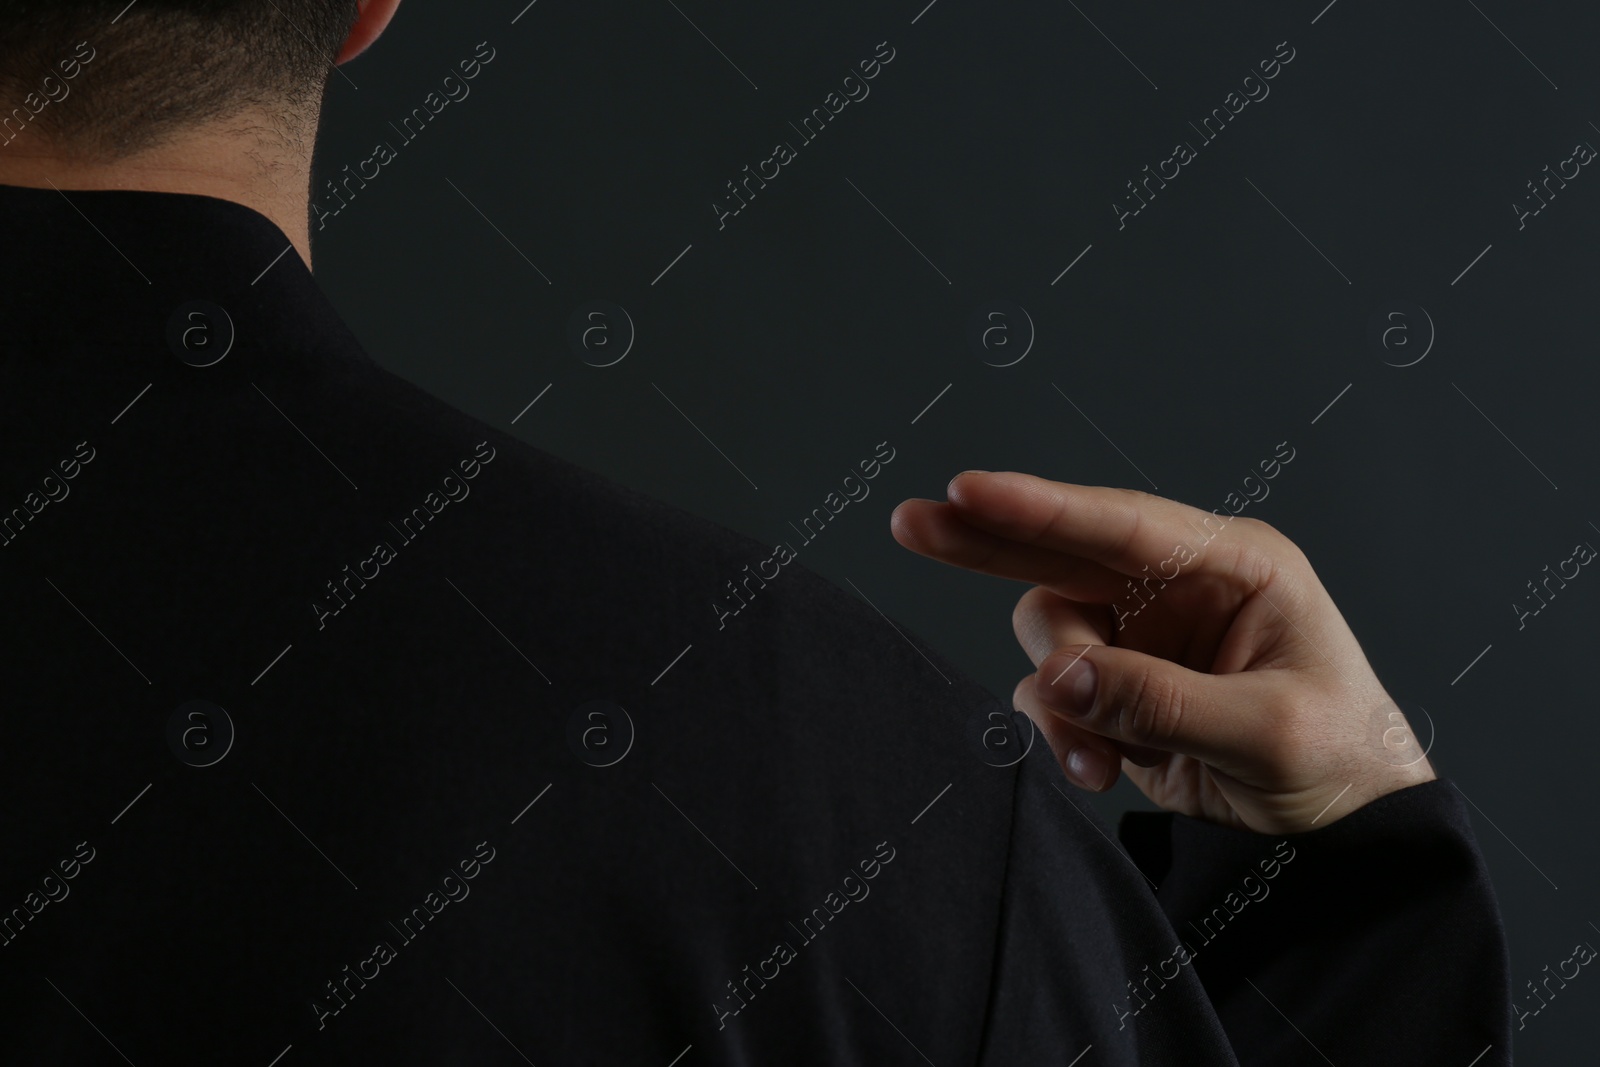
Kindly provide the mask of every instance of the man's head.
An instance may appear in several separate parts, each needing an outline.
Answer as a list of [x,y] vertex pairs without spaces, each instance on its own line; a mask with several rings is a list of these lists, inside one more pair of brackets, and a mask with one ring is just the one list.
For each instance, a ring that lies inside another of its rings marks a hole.
[[114,159],[141,152],[189,129],[244,114],[286,140],[299,141],[316,117],[332,66],[358,54],[382,31],[399,0],[133,0],[0,0],[0,145],[14,139],[21,130],[75,155]]

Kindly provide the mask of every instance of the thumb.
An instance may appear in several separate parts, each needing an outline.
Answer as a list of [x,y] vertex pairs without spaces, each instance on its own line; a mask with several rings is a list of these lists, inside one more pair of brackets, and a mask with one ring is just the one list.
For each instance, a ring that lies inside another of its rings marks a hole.
[[1246,771],[1259,761],[1265,738],[1271,734],[1258,711],[1268,708],[1263,680],[1246,672],[1222,676],[1190,670],[1173,662],[1125,648],[1102,645],[1076,645],[1057,650],[1040,662],[1034,689],[1042,705],[1082,729],[1116,740],[1194,757],[1225,771]]

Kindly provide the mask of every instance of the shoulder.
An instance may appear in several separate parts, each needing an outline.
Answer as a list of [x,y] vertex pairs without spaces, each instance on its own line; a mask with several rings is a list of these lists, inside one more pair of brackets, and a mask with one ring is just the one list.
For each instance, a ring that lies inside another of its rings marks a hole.
[[871,730],[916,729],[914,743],[961,754],[970,748],[972,723],[1011,709],[906,624],[853,588],[842,588],[807,566],[796,538],[769,543],[691,513],[539,448],[461,412],[386,371],[378,371],[375,402],[404,438],[440,456],[433,466],[455,462],[474,472],[470,538],[479,561],[495,561],[506,587],[526,582],[529,592],[559,595],[568,632],[596,637],[597,630],[626,628],[627,638],[613,636],[607,646],[621,653],[624,643],[647,661],[639,666],[651,678],[682,651],[673,671],[704,658],[729,678],[746,678],[770,689],[781,680],[784,705],[807,702],[818,718],[847,713],[874,721]]

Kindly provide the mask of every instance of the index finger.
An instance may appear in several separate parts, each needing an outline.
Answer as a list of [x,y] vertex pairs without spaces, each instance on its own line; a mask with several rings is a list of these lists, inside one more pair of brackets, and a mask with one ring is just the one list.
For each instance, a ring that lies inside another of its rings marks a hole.
[[[1242,549],[1268,550],[1263,526],[1248,519],[1235,524],[1235,515],[1224,509],[1211,512],[1137,490],[1058,482],[1018,472],[964,472],[950,481],[946,497],[961,519],[975,528],[1019,544],[1076,556],[1129,576],[1139,576],[1153,569],[1162,578],[1173,578],[1180,569],[1213,574],[1236,574]],[[1211,551],[1212,540],[1226,530],[1230,551]]]

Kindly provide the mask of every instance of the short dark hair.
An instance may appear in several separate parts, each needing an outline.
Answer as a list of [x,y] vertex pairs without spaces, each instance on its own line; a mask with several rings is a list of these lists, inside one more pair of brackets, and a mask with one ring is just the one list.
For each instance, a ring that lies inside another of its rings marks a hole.
[[0,0],[0,152],[22,127],[35,125],[52,139],[99,155],[122,156],[156,143],[176,129],[258,105],[286,118],[319,105],[333,61],[357,16],[359,0],[135,0]]

